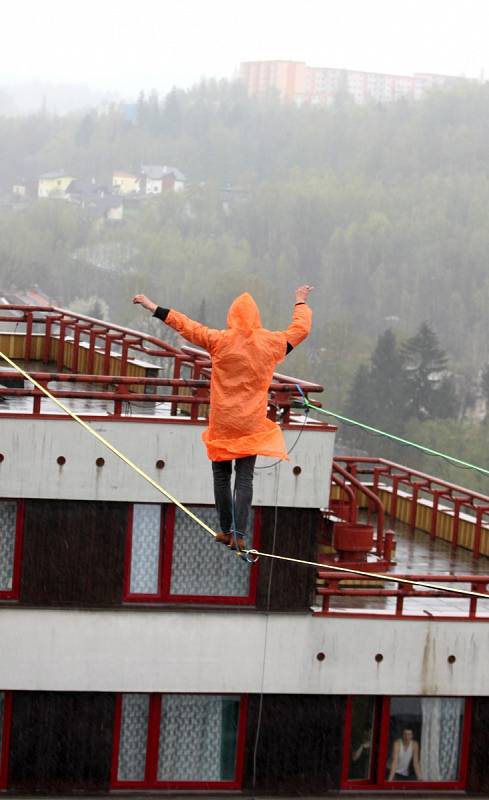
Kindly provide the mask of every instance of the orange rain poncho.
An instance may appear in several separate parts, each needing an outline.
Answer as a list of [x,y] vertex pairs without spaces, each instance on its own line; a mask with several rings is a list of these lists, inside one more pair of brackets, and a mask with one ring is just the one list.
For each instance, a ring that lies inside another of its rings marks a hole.
[[311,327],[312,311],[306,304],[295,305],[292,321],[286,331],[268,331],[262,327],[259,310],[251,294],[245,293],[234,300],[228,312],[226,330],[211,329],[172,309],[164,321],[190,342],[206,349],[212,358],[209,425],[202,437],[206,445],[209,460],[222,461],[253,455],[264,455],[287,460],[287,452],[282,432],[278,425],[267,418],[268,390],[277,364],[284,359],[288,342],[294,347],[307,337]]

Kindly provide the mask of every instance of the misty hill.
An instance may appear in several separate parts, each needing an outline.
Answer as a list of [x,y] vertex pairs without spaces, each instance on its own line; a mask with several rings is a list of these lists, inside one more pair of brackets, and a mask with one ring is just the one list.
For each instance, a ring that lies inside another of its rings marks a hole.
[[12,85],[0,85],[0,114],[9,116],[26,115],[43,111],[43,112],[62,115],[68,113],[96,108],[105,103],[112,102],[118,98],[114,92],[101,92],[84,85],[76,84],[57,84],[41,82],[28,82]]
[[[126,297],[136,288],[197,315],[205,297],[208,322],[224,324],[226,302],[238,291],[250,287],[267,310],[267,325],[285,324],[293,286],[305,280],[316,285],[316,325],[305,370],[325,379],[335,370],[336,397],[344,399],[356,365],[370,353],[377,336],[390,325],[405,339],[426,319],[440,336],[454,367],[472,381],[487,361],[489,286],[489,85],[467,85],[432,93],[421,101],[357,107],[344,95],[331,108],[284,106],[273,96],[262,102],[247,97],[239,82],[206,82],[188,91],[175,90],[165,97],[141,95],[133,108],[115,104],[102,111],[58,116],[44,112],[20,118],[0,118],[0,186],[6,199],[13,181],[63,167],[78,177],[110,181],[113,169],[137,171],[141,164],[173,163],[188,176],[190,185],[182,197],[163,197],[139,208],[129,207],[120,228],[96,229],[80,210],[47,200],[13,212],[6,205],[0,219],[0,275],[3,281],[34,281],[62,303],[93,292],[72,254],[89,245],[108,242],[128,254],[117,285],[97,284],[117,321],[135,323]],[[340,366],[330,356],[332,343],[343,353]]]

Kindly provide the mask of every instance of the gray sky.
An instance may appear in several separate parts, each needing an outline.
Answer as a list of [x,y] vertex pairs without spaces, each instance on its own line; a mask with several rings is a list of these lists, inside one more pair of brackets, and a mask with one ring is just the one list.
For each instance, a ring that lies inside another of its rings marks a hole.
[[32,81],[85,84],[93,88],[115,90],[122,95],[134,95],[140,88],[167,91],[174,85],[186,87],[204,77],[233,77],[241,61],[273,58],[301,60],[313,66],[332,66],[410,74],[423,71],[479,77],[482,69],[489,79],[489,0],[2,0],[0,36],[0,85]]

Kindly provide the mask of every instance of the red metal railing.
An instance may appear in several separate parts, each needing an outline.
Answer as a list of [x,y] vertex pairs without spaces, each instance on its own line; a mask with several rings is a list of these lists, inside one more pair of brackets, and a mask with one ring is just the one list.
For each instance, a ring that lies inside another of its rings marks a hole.
[[[124,414],[123,402],[170,403],[170,416],[186,410],[193,421],[199,418],[199,409],[208,405],[211,365],[208,353],[186,345],[179,349],[151,335],[55,307],[5,305],[0,307],[0,337],[12,338],[11,356],[28,363],[32,361],[55,366],[56,372],[31,372],[32,376],[51,391],[55,398],[97,400],[112,404],[112,414],[117,417]],[[272,418],[279,417],[282,424],[289,423],[292,404],[300,397],[296,385],[300,386],[305,395],[324,391],[322,386],[275,373],[269,392],[269,413]],[[33,397],[32,414],[42,413],[42,392],[34,387],[6,387],[0,389],[0,397]],[[0,372],[0,382],[10,382],[20,376],[7,367]],[[56,384],[78,383],[76,389]]]
[[[489,496],[474,491],[381,458],[340,456],[335,458],[335,462],[340,462],[351,476],[368,485],[376,496],[382,488],[389,490],[390,497],[389,511],[391,518],[396,518],[399,499],[402,491],[410,504],[408,524],[413,530],[416,526],[418,507],[423,500],[429,504],[431,512],[431,520],[429,533],[432,539],[436,538],[441,513],[449,514],[453,519],[451,530],[451,544],[454,549],[459,543],[459,536],[462,514],[466,514],[474,526],[474,534],[471,549],[474,557],[479,557],[481,553],[481,537],[483,528],[489,523]],[[439,505],[443,501],[443,510]]]
[[[319,570],[318,575],[325,583],[316,590],[322,598],[322,610],[315,613],[324,615],[352,613],[357,614],[372,614],[372,607],[366,603],[361,609],[354,601],[360,599],[373,599],[396,598],[395,607],[390,612],[386,612],[386,616],[401,617],[412,616],[441,618],[446,619],[448,615],[444,609],[440,614],[440,604],[435,604],[431,610],[421,608],[418,612],[413,608],[405,610],[405,601],[424,599],[450,599],[458,602],[463,600],[468,608],[461,610],[460,617],[471,619],[489,619],[489,592],[487,596],[487,608],[480,614],[478,605],[480,601],[486,603],[485,599],[454,594],[445,590],[444,584],[465,584],[464,589],[479,593],[488,593],[489,575],[453,575],[409,574],[390,575],[395,580],[387,582],[388,588],[378,586],[379,578],[374,576],[356,577],[357,582],[361,579],[362,587],[348,586],[342,588],[341,583],[349,578],[343,573],[336,573],[329,570]],[[433,589],[421,588],[395,581],[396,577],[400,580],[407,579],[435,585],[439,584],[439,588]],[[341,608],[331,607],[331,598],[342,598],[352,602],[351,609],[346,605]],[[353,574],[348,580],[356,580]],[[367,583],[378,584],[371,587]]]
[[[334,458],[332,468],[333,475],[340,476],[343,480],[343,490],[351,488],[355,497],[356,492],[364,495],[367,500],[369,507],[375,509],[376,513],[377,532],[376,543],[376,552],[379,557],[384,556],[384,507],[377,494],[371,489],[360,481],[356,475],[344,468],[338,462],[342,459]],[[350,522],[355,522],[357,516],[355,507],[355,513],[350,513]]]
[[[406,518],[410,529],[420,528],[417,510],[422,507],[429,525],[426,533],[433,539],[440,535],[439,526],[444,526],[443,540],[447,541],[447,529],[450,535],[449,542],[453,549],[469,541],[473,557],[480,557],[482,532],[488,529],[489,497],[479,493],[381,458],[346,456],[336,456],[334,460],[332,482],[339,486],[343,494],[339,504],[344,505],[343,512],[350,522],[356,520],[358,508],[367,508],[367,516],[376,515],[378,526],[380,517],[382,530],[384,519],[384,499],[392,519]],[[489,619],[489,575],[467,574],[454,575],[438,574],[387,573],[394,581],[383,580],[374,574],[357,576],[319,568],[317,593],[322,599],[321,615],[340,614],[423,618],[427,616],[445,619],[449,616],[467,619]],[[463,589],[487,595],[488,602],[480,598],[449,592],[446,587],[464,585]],[[435,585],[433,589],[418,587],[402,583],[402,579]],[[384,542],[392,535],[389,531],[384,537]],[[467,525],[471,535],[467,536]]]

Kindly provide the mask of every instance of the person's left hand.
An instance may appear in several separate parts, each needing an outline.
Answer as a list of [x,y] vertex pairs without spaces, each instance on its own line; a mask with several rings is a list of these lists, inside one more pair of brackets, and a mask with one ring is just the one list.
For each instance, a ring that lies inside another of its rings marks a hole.
[[297,288],[295,292],[295,302],[298,303],[307,302],[308,294],[313,291],[314,287],[309,285],[304,285]]
[[147,297],[143,294],[136,294],[133,298],[133,304],[140,304],[152,313],[154,313],[158,305],[152,301]]

